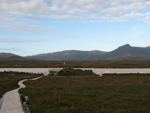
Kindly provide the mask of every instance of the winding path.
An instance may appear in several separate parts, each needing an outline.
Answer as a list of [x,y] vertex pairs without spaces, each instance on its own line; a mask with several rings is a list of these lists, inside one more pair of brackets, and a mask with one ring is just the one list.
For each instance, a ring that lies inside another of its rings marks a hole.
[[21,80],[22,81],[18,82],[19,88],[16,89],[5,93],[1,100],[0,101],[0,113],[24,113],[20,99],[20,96],[18,92],[19,90],[26,87],[23,83],[24,82],[30,80],[36,80],[40,78],[43,78],[41,77],[43,76],[31,79],[27,79]]

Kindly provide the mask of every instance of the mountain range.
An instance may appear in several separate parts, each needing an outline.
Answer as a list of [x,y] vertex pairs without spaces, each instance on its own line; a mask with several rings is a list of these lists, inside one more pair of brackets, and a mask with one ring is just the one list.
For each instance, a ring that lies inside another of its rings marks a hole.
[[87,51],[73,50],[69,50],[57,52],[49,53],[45,54],[41,54],[30,56],[24,57],[17,55],[9,53],[0,53],[0,60],[6,59],[13,60],[23,60],[28,59],[39,60],[56,61],[86,61],[103,60],[150,60],[150,47],[134,47],[128,44],[121,46],[114,50],[109,52],[101,51],[97,50],[91,51]]
[[0,53],[0,58],[1,62],[3,59],[3,61],[8,60],[25,60],[27,59],[23,57],[15,54],[9,53]]

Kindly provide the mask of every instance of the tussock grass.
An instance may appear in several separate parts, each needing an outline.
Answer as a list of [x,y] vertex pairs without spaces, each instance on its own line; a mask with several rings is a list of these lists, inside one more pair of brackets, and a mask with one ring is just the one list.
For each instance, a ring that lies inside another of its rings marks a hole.
[[20,80],[28,78],[32,78],[38,76],[38,75],[28,73],[14,72],[0,72],[0,99],[4,93],[8,91],[12,90],[18,87],[18,83]]
[[124,76],[105,76],[101,77],[91,76],[80,76],[47,77],[43,78],[36,81],[30,81],[25,84],[27,84],[27,88],[20,91],[25,95],[29,96],[29,106],[31,110],[31,113],[149,113],[150,111],[150,76],[148,76],[144,75],[144,76],[135,75],[129,76],[131,75],[128,75]]

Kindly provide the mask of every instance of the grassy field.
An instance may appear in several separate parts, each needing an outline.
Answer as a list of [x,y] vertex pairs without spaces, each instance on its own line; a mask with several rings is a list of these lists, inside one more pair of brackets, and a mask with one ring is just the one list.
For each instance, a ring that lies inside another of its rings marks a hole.
[[18,85],[17,85],[20,80],[28,78],[32,78],[38,76],[38,75],[24,73],[20,73],[10,72],[0,72],[0,97],[6,92],[14,89],[18,87]]
[[105,76],[101,77],[89,76],[80,77],[82,76],[62,77],[46,77],[42,79],[40,79],[36,81],[30,81],[26,83],[28,88],[21,90],[21,94],[22,93],[29,96],[29,106],[31,110],[31,113],[150,113],[150,76],[146,75],[142,76],[137,75],[127,76],[129,75],[124,76],[120,76],[119,75],[115,76]]
[[37,68],[46,67],[44,68],[51,67],[55,67],[53,68],[58,67],[56,68],[61,67],[78,67],[89,68],[93,67],[98,68],[150,68],[150,60],[148,61],[135,61],[131,60],[133,61],[128,60],[116,61],[65,61],[65,65],[64,66],[64,61],[45,61],[29,60],[0,60],[0,68],[15,68],[13,67],[18,68]]

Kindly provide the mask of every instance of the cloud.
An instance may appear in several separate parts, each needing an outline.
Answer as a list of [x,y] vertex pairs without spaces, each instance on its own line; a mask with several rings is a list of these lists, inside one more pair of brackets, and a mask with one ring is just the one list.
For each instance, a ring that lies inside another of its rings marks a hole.
[[108,21],[117,20],[126,20],[134,18],[136,19],[145,20],[149,20],[150,16],[150,0],[50,0],[52,1],[46,0],[1,0],[0,3],[0,11],[6,15],[13,15],[31,17],[40,17],[53,19],[64,20],[62,19],[69,20],[103,20],[107,19]]
[[0,38],[0,43],[40,43],[44,41],[38,40],[31,40],[23,39],[19,38],[21,39],[13,38]]
[[78,21],[127,21],[133,19],[145,22],[146,21],[150,22],[150,0],[0,0],[0,26],[6,29],[10,28],[13,30],[23,30],[28,32],[33,31],[31,30],[36,31],[36,29],[41,27],[34,21],[42,18],[56,20]]

